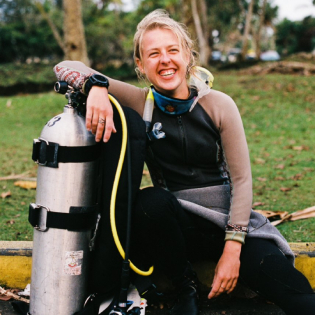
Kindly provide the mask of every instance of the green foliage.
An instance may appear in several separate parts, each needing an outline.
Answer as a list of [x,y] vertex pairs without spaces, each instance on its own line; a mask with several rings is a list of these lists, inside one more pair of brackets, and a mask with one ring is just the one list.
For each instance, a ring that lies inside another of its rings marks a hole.
[[294,53],[303,51],[308,52],[312,51],[315,47],[314,38],[315,40],[315,18],[311,17],[307,17],[301,21],[292,21],[285,19],[277,25],[277,37],[276,42],[278,49],[280,53],[288,55]]
[[[236,72],[226,73],[215,73],[214,88],[229,94],[236,101],[242,116],[250,152],[252,165],[254,196],[254,201],[262,204],[256,208],[267,210],[278,210],[292,212],[314,205],[314,197],[313,188],[315,184],[315,149],[313,144],[315,136],[315,112],[314,107],[315,99],[314,95],[315,83],[312,77],[275,75],[261,76],[247,76],[241,75]],[[52,93],[9,97],[0,98],[1,151],[0,156],[0,177],[28,172],[27,177],[35,177],[37,166],[31,161],[32,139],[38,137],[45,123],[52,117],[60,113],[66,101],[63,96]],[[27,221],[29,203],[35,201],[35,190],[27,190],[14,186],[14,180],[0,181],[1,194],[11,190],[11,197],[1,198],[0,203],[0,240],[32,240],[32,229]],[[299,221],[283,223],[277,227],[289,241],[315,241],[314,218]],[[149,177],[146,173],[143,178],[143,185],[150,185]]]
[[0,0],[0,7],[1,11],[0,20],[0,63],[4,63],[14,61],[20,61],[24,62],[28,57],[44,57],[61,56],[62,52],[56,42],[49,27],[39,14],[31,1],[17,0],[19,1]]

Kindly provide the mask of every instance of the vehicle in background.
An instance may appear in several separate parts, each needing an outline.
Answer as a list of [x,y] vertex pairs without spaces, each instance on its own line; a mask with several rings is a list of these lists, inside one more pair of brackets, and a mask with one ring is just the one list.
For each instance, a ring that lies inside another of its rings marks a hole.
[[212,50],[211,56],[211,60],[216,61],[221,61],[222,53],[220,51],[214,50],[213,52]]
[[233,63],[238,62],[240,58],[241,50],[240,48],[232,48],[228,53],[227,58],[228,62]]
[[260,60],[265,61],[276,61],[280,60],[280,56],[278,52],[276,51],[271,50],[261,53],[260,58]]
[[246,56],[246,60],[255,60],[256,58],[256,53],[253,49],[249,49],[251,50],[248,50]]

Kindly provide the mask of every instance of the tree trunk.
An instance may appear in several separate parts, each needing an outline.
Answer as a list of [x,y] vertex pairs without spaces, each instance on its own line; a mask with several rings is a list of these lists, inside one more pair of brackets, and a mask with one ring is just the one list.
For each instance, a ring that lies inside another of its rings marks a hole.
[[248,11],[246,15],[245,30],[244,29],[243,39],[242,52],[241,54],[242,60],[245,60],[247,51],[248,49],[248,39],[250,28],[252,17],[253,10],[253,6],[254,0],[250,0]]
[[63,0],[64,20],[63,26],[64,32],[65,59],[70,60],[78,60],[83,62],[87,65],[90,65],[88,57],[85,38],[83,22],[82,21],[82,13],[81,0]]
[[256,54],[258,60],[260,58],[261,50],[261,35],[262,27],[264,24],[265,17],[265,13],[267,1],[268,0],[264,0],[261,10],[259,19],[259,23],[256,36],[255,35],[256,49]]
[[192,14],[195,26],[199,46],[200,64],[203,66],[207,67],[209,64],[209,59],[211,51],[204,34],[201,23],[200,18],[198,13],[197,4],[196,0],[191,0]]

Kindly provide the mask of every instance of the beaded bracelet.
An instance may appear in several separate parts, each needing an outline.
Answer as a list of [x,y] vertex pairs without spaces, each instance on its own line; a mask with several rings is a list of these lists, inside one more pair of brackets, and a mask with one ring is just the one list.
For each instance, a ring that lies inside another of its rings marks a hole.
[[226,229],[224,230],[228,231],[243,232],[248,233],[248,228],[243,226],[236,225],[234,224],[229,223],[226,225]]

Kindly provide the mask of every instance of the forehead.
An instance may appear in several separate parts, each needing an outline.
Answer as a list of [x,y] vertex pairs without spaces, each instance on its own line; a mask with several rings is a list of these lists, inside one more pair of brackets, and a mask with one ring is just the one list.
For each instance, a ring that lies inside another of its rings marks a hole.
[[145,31],[142,38],[141,48],[144,52],[145,51],[152,49],[158,49],[166,46],[179,45],[180,45],[179,39],[178,38],[175,33],[171,30],[162,28],[156,28],[154,29]]

